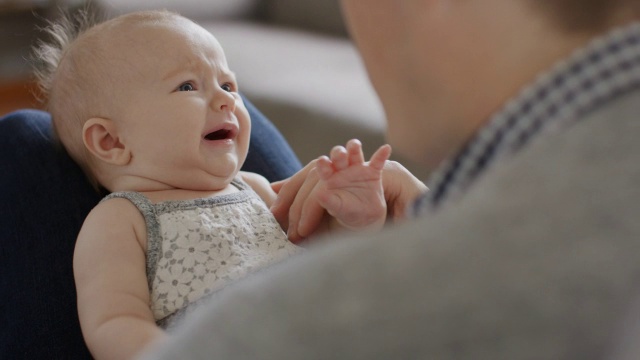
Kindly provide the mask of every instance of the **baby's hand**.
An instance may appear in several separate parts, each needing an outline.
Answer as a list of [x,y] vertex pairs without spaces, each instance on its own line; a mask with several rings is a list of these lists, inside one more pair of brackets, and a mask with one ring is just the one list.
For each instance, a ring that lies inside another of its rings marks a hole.
[[387,213],[387,206],[382,184],[382,170],[391,153],[391,148],[388,144],[380,147],[371,157],[369,162],[365,162],[360,141],[353,139],[346,144],[346,148],[338,145],[331,150],[330,157],[324,156],[318,159],[316,167],[320,179],[317,197],[319,203],[335,220],[340,226],[353,230],[360,229],[370,229],[377,230],[383,227]]

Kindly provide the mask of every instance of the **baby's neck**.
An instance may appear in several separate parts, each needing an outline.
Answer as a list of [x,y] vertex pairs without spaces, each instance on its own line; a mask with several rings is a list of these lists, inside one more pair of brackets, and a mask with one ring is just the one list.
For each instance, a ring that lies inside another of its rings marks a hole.
[[207,186],[192,188],[180,188],[164,183],[145,178],[130,176],[123,176],[115,179],[111,182],[111,186],[106,187],[112,192],[129,191],[133,191],[141,193],[154,203],[173,200],[191,200],[201,198],[205,198],[237,192],[238,190],[231,182],[230,180],[220,183],[220,187]]

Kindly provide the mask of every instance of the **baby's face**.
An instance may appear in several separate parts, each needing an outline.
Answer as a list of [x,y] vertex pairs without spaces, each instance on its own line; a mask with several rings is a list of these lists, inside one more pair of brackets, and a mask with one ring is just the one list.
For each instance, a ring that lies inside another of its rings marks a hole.
[[178,18],[167,23],[144,24],[125,34],[125,41],[116,41],[114,56],[119,57],[123,64],[128,64],[126,71],[119,72],[114,69],[114,76],[127,76],[117,81],[125,104],[115,120],[122,142],[132,150],[131,170],[135,176],[142,177],[166,189],[177,188],[195,190],[216,190],[225,187],[237,173],[245,160],[248,149],[251,123],[248,113],[238,93],[238,86],[234,75],[229,69],[221,46],[211,34],[197,25],[185,19]]

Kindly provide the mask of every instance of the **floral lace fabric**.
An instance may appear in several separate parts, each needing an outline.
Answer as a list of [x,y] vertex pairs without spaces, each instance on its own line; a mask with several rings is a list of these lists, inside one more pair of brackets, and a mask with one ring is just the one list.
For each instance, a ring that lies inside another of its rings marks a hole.
[[240,191],[236,193],[210,198],[185,201],[169,201],[153,204],[141,194],[129,192],[112,194],[108,197],[125,197],[134,203],[144,216],[147,224],[147,274],[151,295],[151,308],[157,322],[164,327],[171,325],[167,318],[195,303],[205,296],[221,288],[230,282],[300,251],[298,247],[289,242],[285,234],[262,200],[244,183],[233,181]]

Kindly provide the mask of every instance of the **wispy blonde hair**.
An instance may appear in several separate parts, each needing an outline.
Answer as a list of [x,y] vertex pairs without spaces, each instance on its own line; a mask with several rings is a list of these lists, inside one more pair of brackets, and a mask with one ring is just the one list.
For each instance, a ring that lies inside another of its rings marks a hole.
[[82,74],[78,72],[74,57],[70,57],[69,53],[73,47],[76,40],[88,30],[96,26],[99,22],[94,11],[83,9],[73,14],[63,11],[57,20],[49,22],[43,30],[47,38],[38,42],[33,50],[32,59],[35,66],[34,72],[39,88],[39,99],[44,104],[44,109],[51,113],[55,139],[62,145],[96,185],[88,166],[90,159],[83,144],[81,131],[83,122],[87,120],[88,110],[93,102],[88,99],[91,95],[86,92],[81,83]]

